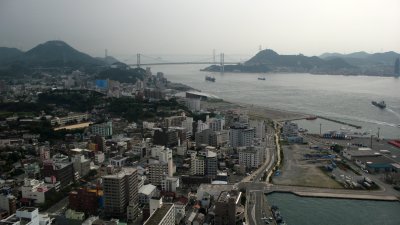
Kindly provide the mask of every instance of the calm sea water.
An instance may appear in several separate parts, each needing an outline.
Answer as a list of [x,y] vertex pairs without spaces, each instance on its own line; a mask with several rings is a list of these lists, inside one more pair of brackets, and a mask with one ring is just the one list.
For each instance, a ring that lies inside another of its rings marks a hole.
[[[202,91],[216,95],[228,101],[254,104],[274,108],[320,115],[342,120],[362,126],[364,130],[376,135],[379,127],[381,137],[388,138],[400,138],[400,97],[400,79],[391,77],[351,76],[296,74],[262,74],[240,73],[215,73],[201,72],[202,65],[170,65],[166,66],[152,66],[153,73],[162,71],[169,80],[186,84]],[[372,105],[373,100],[386,100],[388,107],[382,110]],[[216,83],[204,81],[207,74],[216,77]],[[259,81],[257,77],[265,77],[266,81]]]
[[400,202],[371,201],[361,200],[337,199],[300,197],[292,194],[284,193],[274,193],[266,196],[270,205],[277,205],[285,221],[289,225],[362,225],[396,225],[400,224]]

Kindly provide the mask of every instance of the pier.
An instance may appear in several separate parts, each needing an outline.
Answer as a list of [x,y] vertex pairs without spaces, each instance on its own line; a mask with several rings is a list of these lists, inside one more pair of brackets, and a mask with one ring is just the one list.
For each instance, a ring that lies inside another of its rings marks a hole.
[[349,126],[353,127],[357,129],[361,129],[363,127],[358,125],[357,125],[341,121],[334,119],[329,118],[322,116],[316,116],[319,118],[333,122]]

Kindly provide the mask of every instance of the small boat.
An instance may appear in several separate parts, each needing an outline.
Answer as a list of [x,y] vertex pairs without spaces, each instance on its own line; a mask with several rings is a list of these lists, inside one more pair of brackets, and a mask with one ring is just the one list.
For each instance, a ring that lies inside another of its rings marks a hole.
[[307,132],[308,130],[303,128],[299,128],[298,131],[301,133]]
[[206,76],[205,79],[207,81],[215,82],[215,78],[210,76]]
[[386,103],[383,101],[379,102],[374,101],[370,102],[375,106],[376,106],[382,109],[386,108]]
[[258,80],[266,80],[266,78],[264,77],[258,77]]
[[314,120],[318,118],[317,116],[310,116],[305,119],[307,120]]

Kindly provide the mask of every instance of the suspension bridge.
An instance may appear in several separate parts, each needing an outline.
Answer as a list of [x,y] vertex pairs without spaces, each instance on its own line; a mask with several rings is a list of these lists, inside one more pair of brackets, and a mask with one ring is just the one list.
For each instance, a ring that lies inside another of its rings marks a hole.
[[[183,61],[168,61],[163,59],[159,57],[153,57],[142,54],[141,55],[140,53],[136,55],[136,64],[130,63],[131,64],[128,63],[129,66],[134,67],[150,66],[155,65],[183,65],[188,64],[209,65],[219,65],[221,69],[222,73],[224,70],[224,66],[227,65],[233,65],[242,63],[245,61],[241,61],[229,58],[230,61],[225,61],[225,54],[223,53],[220,54],[219,61],[216,60],[216,57],[215,52],[212,57],[207,58],[203,59],[199,59],[190,61],[191,60]],[[143,57],[146,61],[147,62],[142,62],[141,60]]]

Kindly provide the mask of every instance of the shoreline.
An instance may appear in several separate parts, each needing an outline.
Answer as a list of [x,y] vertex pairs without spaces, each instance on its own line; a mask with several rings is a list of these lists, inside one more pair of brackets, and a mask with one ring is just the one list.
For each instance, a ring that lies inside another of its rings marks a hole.
[[222,111],[232,109],[241,109],[248,112],[249,117],[263,118],[261,119],[281,121],[279,122],[290,120],[298,120],[305,119],[311,115],[306,113],[289,111],[287,110],[278,109],[259,105],[244,103],[236,102],[232,102],[226,101],[222,99],[221,101],[201,101],[202,106],[206,109],[213,108],[218,111]]

